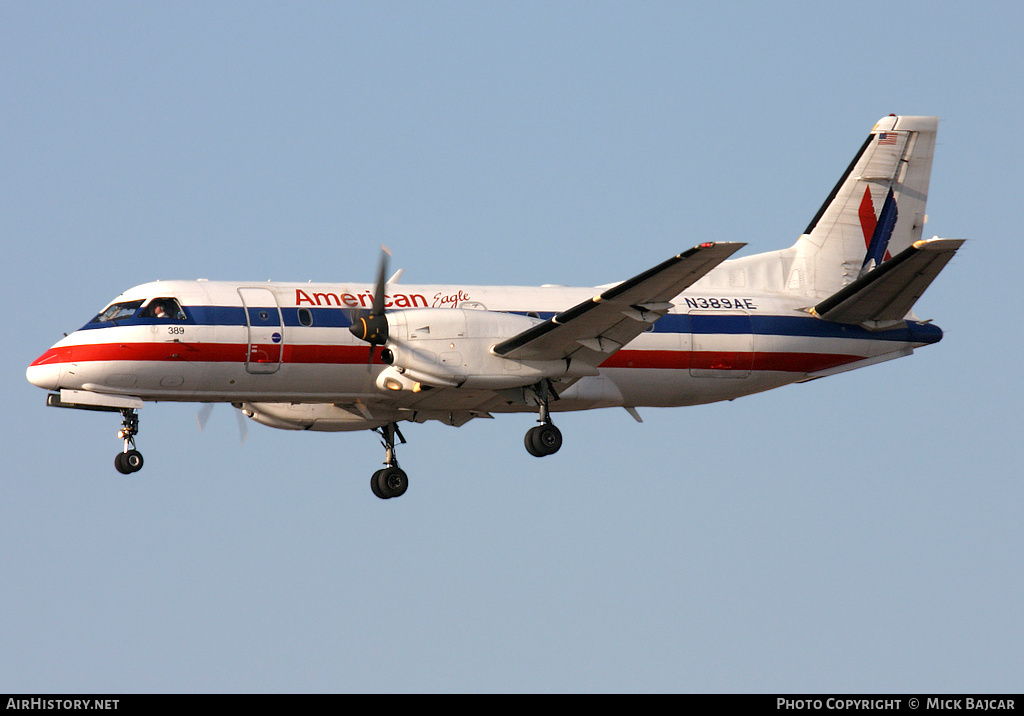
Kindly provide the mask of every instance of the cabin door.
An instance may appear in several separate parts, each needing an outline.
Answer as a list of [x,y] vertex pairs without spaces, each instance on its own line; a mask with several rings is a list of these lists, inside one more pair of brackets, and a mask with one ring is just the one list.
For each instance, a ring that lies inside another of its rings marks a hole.
[[284,339],[283,320],[274,293],[268,288],[238,288],[244,306],[248,335],[248,348],[246,356],[246,371],[256,374],[268,374],[277,372],[281,366]]

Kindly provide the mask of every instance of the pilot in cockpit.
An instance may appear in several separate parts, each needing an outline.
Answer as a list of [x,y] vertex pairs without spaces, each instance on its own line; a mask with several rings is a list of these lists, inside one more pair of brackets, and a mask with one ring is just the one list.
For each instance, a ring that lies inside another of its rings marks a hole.
[[183,320],[184,316],[176,300],[172,298],[159,298],[153,300],[145,312],[148,316],[160,319]]

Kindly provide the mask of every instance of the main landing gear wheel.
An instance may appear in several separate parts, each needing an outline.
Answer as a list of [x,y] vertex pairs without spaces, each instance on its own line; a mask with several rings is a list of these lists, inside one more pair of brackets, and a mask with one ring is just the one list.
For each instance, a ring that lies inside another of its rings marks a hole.
[[396,435],[402,444],[406,442],[395,422],[375,430],[382,436],[382,444],[386,449],[385,468],[377,471],[371,477],[371,489],[374,495],[382,499],[388,499],[401,496],[407,491],[409,482],[406,473],[399,467],[395,454],[395,441]]
[[533,393],[539,406],[539,424],[527,431],[524,440],[525,447],[530,454],[536,457],[543,457],[553,454],[559,450],[562,444],[562,436],[560,430],[550,422],[549,411],[549,402],[551,398],[557,399],[557,395],[548,381],[543,381],[532,387]]
[[524,440],[525,447],[530,454],[536,457],[541,457],[553,454],[559,450],[562,444],[562,438],[560,430],[551,423],[532,427],[526,434]]
[[141,469],[144,461],[141,453],[135,447],[134,437],[139,432],[139,419],[136,409],[121,409],[122,426],[117,436],[124,441],[124,450],[115,456],[114,464],[116,469],[123,474],[131,474]]
[[376,496],[382,499],[388,499],[394,497],[398,497],[405,493],[408,487],[408,478],[405,472],[401,469],[397,467],[388,467],[374,473],[371,479],[371,489]]

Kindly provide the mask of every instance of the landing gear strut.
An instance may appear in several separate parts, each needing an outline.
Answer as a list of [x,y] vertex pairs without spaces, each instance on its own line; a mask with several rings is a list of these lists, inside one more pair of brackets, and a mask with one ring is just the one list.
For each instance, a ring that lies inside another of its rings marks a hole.
[[405,472],[399,467],[395,453],[395,436],[403,445],[406,441],[396,423],[392,422],[381,428],[375,429],[382,439],[382,444],[385,449],[385,457],[384,468],[375,472],[371,478],[371,489],[376,496],[382,499],[387,499],[400,496],[405,493],[408,487],[408,478]]
[[550,383],[545,380],[534,387],[534,392],[539,404],[539,424],[527,431],[524,440],[525,447],[530,454],[537,457],[541,457],[553,454],[559,450],[562,444],[562,438],[560,430],[550,422],[549,407],[549,401],[552,396],[557,400],[557,396],[551,388]]
[[117,436],[124,440],[124,447],[122,452],[117,454],[114,461],[116,469],[123,474],[135,473],[143,467],[143,456],[135,447],[134,436],[139,432],[139,420],[137,411],[133,409],[121,409],[122,421],[122,426]]

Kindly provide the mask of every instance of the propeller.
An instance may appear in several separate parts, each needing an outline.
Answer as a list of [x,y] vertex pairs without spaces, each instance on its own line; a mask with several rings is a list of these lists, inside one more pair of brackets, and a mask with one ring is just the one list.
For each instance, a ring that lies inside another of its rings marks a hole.
[[[215,403],[206,403],[199,410],[196,415],[197,423],[199,427],[199,432],[203,431],[212,413]],[[246,441],[248,430],[246,418],[241,411],[236,409],[235,413],[238,424],[241,445],[244,445]]]
[[368,314],[365,310],[354,311],[350,314],[351,324],[348,329],[358,339],[369,343],[370,349],[367,366],[368,370],[372,362],[375,347],[385,345],[389,338],[388,323],[385,313],[385,299],[388,256],[391,252],[383,245],[377,280],[374,291],[372,306]]

